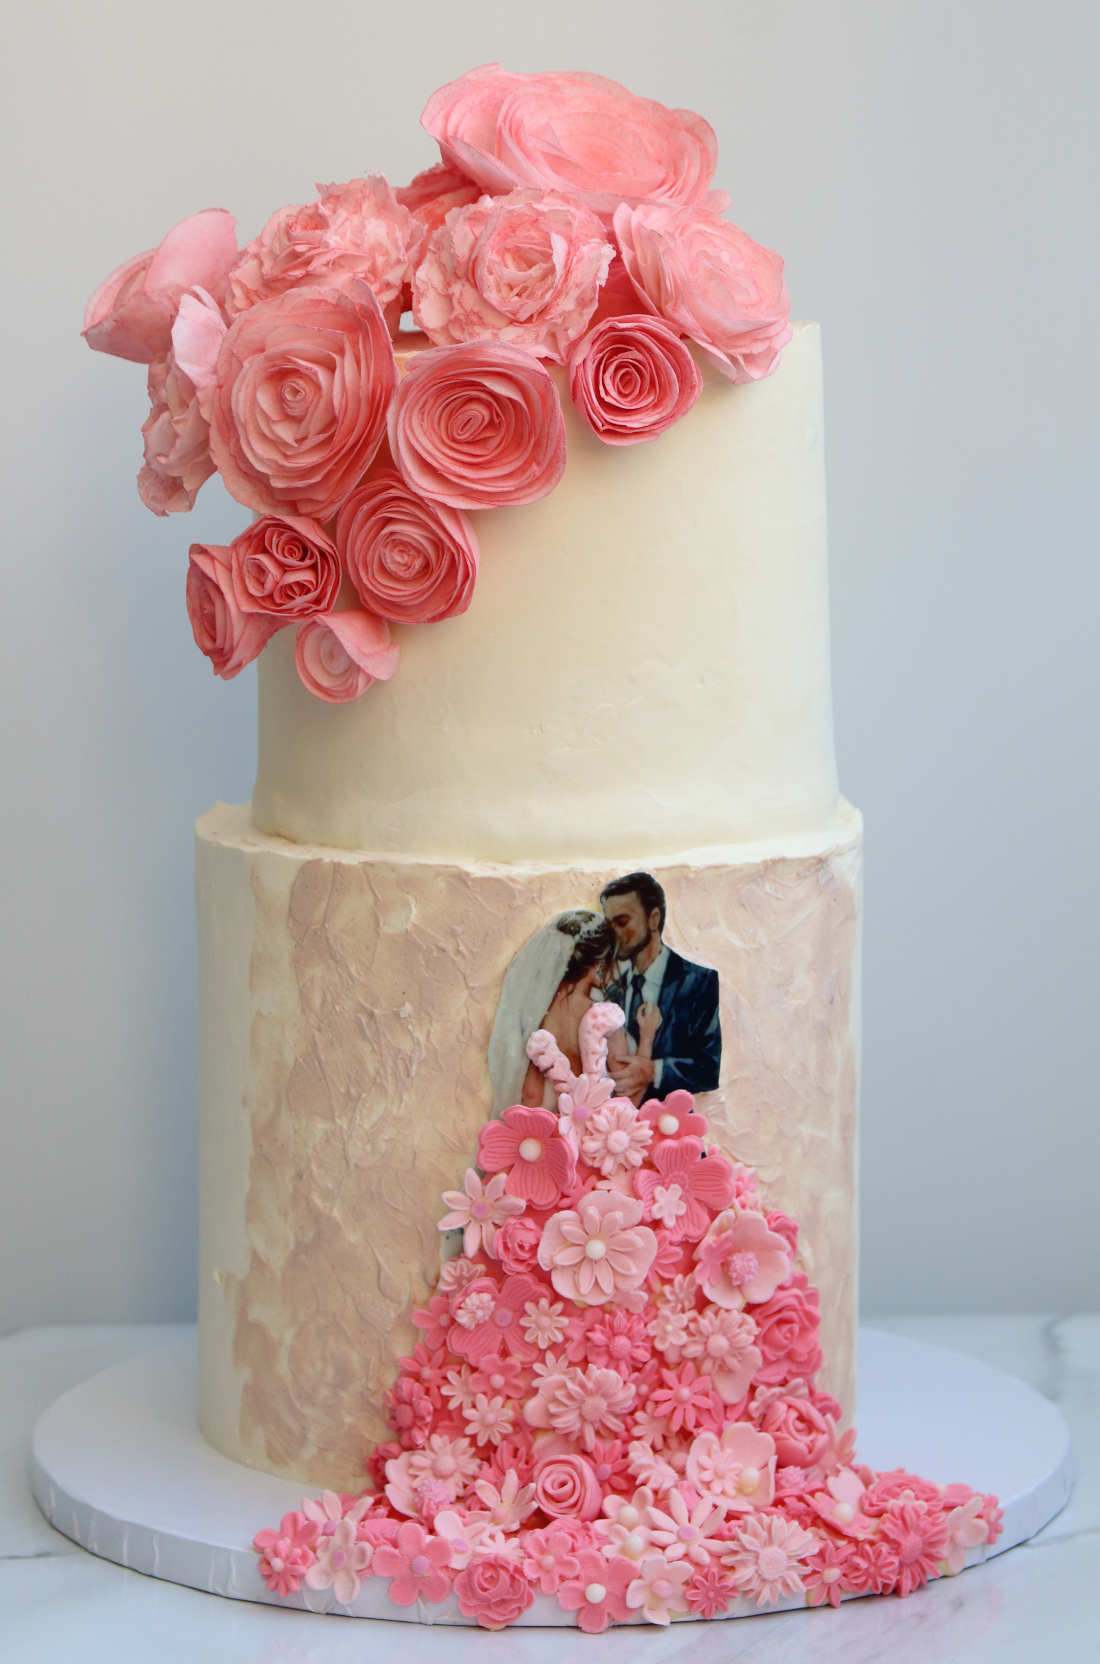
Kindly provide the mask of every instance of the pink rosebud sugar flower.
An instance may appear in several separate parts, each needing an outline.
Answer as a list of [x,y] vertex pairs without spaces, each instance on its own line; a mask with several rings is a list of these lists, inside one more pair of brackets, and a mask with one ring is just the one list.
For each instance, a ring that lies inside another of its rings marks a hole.
[[559,1134],[557,1116],[547,1110],[516,1105],[505,1109],[499,1119],[491,1120],[481,1127],[478,1143],[478,1165],[487,1173],[505,1172],[507,1193],[519,1196],[536,1208],[545,1209],[555,1205],[572,1187],[576,1180],[576,1163],[572,1152]]
[[318,523],[305,517],[265,515],[254,521],[230,545],[236,599],[241,611],[266,614],[287,622],[331,612],[339,593],[342,573],[336,547]]
[[363,611],[353,609],[310,619],[297,628],[295,645],[295,665],[302,685],[312,694],[328,703],[345,703],[357,698],[377,681],[389,680],[396,671],[399,651],[397,644],[391,641],[386,623]]
[[464,1253],[472,1257],[484,1247],[491,1252],[493,1234],[506,1220],[524,1212],[525,1204],[521,1198],[505,1194],[505,1174],[496,1174],[485,1185],[475,1169],[466,1170],[464,1191],[446,1191],[442,1197],[450,1210],[438,1224],[441,1231],[462,1227],[464,1234]]

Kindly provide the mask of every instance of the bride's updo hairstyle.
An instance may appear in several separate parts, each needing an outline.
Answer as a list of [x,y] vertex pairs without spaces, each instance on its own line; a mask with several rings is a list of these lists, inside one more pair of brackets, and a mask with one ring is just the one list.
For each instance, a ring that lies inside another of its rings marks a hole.
[[575,939],[574,947],[562,979],[564,986],[574,986],[593,968],[600,967],[607,975],[615,963],[616,938],[612,927],[601,913],[578,909],[561,914],[554,920],[556,928],[564,934]]

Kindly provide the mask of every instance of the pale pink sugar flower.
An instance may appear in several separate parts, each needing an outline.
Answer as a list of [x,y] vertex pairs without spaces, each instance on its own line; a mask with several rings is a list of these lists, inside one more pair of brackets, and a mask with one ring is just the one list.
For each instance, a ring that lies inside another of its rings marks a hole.
[[686,1335],[681,1348],[684,1357],[695,1360],[699,1370],[710,1377],[722,1401],[727,1405],[739,1403],[751,1384],[752,1379],[762,1360],[759,1348],[755,1346],[756,1325],[747,1314],[709,1305],[704,1311],[687,1313]]
[[305,1583],[315,1591],[331,1588],[337,1601],[344,1605],[352,1604],[358,1594],[363,1574],[370,1568],[374,1551],[369,1543],[356,1541],[356,1523],[348,1518],[342,1518],[334,1523],[330,1534],[322,1536],[317,1542],[315,1560],[305,1573]]
[[652,1230],[641,1224],[642,1204],[632,1198],[596,1191],[582,1198],[575,1210],[566,1210],[550,1217],[539,1245],[539,1265],[550,1273],[556,1292],[581,1303],[603,1304],[616,1294],[641,1288],[657,1250],[657,1240]]
[[628,1447],[628,1464],[631,1472],[641,1485],[659,1496],[669,1491],[682,1477],[675,1467],[646,1440],[634,1438]]
[[484,1393],[476,1393],[470,1402],[462,1406],[462,1413],[468,1433],[479,1446],[488,1445],[497,1446],[514,1432],[516,1405],[502,1396],[491,1397]]
[[637,1110],[630,1100],[615,1098],[594,1110],[587,1120],[581,1140],[581,1152],[585,1161],[608,1177],[621,1171],[641,1167],[652,1139],[652,1131],[649,1125],[639,1119]]
[[649,1554],[640,1564],[637,1578],[628,1585],[625,1602],[629,1608],[640,1611],[646,1621],[666,1626],[673,1616],[686,1612],[687,1604],[684,1592],[693,1570],[691,1563],[683,1559],[671,1561],[662,1553]]
[[670,1303],[657,1306],[647,1326],[647,1331],[657,1351],[661,1352],[669,1362],[678,1363],[683,1354],[689,1334],[689,1313]]
[[505,1194],[506,1175],[498,1172],[486,1184],[472,1167],[466,1171],[463,1191],[446,1191],[442,1197],[450,1210],[439,1223],[439,1231],[462,1227],[464,1252],[469,1257],[484,1249],[491,1254],[494,1231],[509,1218],[516,1217],[524,1211],[525,1203],[521,1198]]
[[649,1521],[653,1543],[664,1550],[666,1557],[671,1561],[686,1557],[696,1565],[706,1565],[711,1558],[721,1553],[725,1542],[712,1534],[726,1516],[726,1510],[704,1499],[689,1504],[680,1488],[675,1487],[667,1493],[664,1509],[651,1504],[649,1508]]
[[728,1545],[723,1558],[739,1589],[753,1597],[758,1608],[772,1604],[787,1596],[799,1595],[804,1591],[807,1572],[806,1562],[818,1549],[819,1539],[796,1524],[777,1515],[752,1517],[740,1527],[732,1544]]
[[988,1537],[988,1526],[983,1514],[985,1500],[982,1495],[976,1494],[946,1514],[947,1548],[944,1564],[948,1575],[956,1575],[965,1568],[969,1549],[985,1542]]
[[372,1569],[377,1575],[390,1578],[389,1597],[395,1605],[410,1606],[420,1599],[437,1602],[445,1598],[452,1582],[448,1572],[452,1559],[451,1546],[445,1538],[430,1534],[413,1520],[399,1526],[395,1543],[381,1543],[375,1551]]
[[757,1431],[745,1423],[726,1424],[720,1435],[709,1430],[696,1435],[687,1454],[686,1477],[702,1497],[712,1499],[714,1504],[735,1512],[745,1512],[769,1506],[774,1496],[776,1458],[774,1442],[769,1435]]
[[734,1206],[723,1211],[714,1218],[694,1253],[697,1264],[695,1275],[707,1298],[722,1308],[739,1311],[747,1302],[760,1303],[768,1300],[791,1275],[791,1259],[788,1244],[783,1237],[769,1230],[762,1214]]
[[499,1488],[483,1478],[474,1482],[473,1491],[488,1516],[488,1525],[505,1533],[517,1532],[536,1507],[535,1485],[522,1485],[514,1471],[508,1470]]
[[349,1503],[338,1493],[325,1489],[320,1499],[308,1498],[303,1500],[301,1511],[306,1520],[318,1525],[322,1536],[330,1534],[338,1522],[347,1517],[355,1526],[371,1511],[372,1499],[369,1494],[365,1494]]
[[437,1287],[441,1292],[455,1293],[482,1274],[482,1268],[463,1254],[443,1264],[437,1282]]
[[524,1413],[529,1425],[563,1434],[587,1450],[591,1450],[598,1439],[617,1437],[625,1431],[625,1417],[635,1403],[636,1387],[623,1379],[616,1370],[593,1367],[585,1369],[568,1367],[540,1381],[536,1395],[525,1403]]
[[601,1542],[602,1552],[609,1557],[618,1556],[634,1561],[640,1561],[652,1548],[652,1532],[649,1521],[649,1512],[656,1494],[650,1486],[640,1486],[630,1497],[614,1494],[605,1497],[602,1504],[603,1518],[596,1523],[596,1530]]
[[[358,608],[354,608],[309,618],[297,627],[295,639],[294,663],[301,683],[311,694],[327,703],[346,703],[356,699],[377,682],[388,680],[396,673],[400,649],[391,639],[386,622]],[[271,621],[278,627],[277,617]]]
[[522,1331],[527,1340],[544,1352],[549,1348],[561,1344],[567,1335],[569,1320],[561,1303],[552,1301],[544,1297],[525,1306],[521,1322]]
[[598,217],[576,201],[549,191],[518,190],[452,209],[432,235],[411,279],[414,321],[437,346],[493,336],[560,363],[587,328],[614,252]]

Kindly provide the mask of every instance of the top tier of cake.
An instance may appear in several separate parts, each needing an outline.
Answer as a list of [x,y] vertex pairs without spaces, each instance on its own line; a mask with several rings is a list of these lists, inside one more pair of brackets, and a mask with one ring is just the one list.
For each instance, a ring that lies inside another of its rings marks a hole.
[[821,831],[838,808],[830,695],[824,462],[818,327],[800,324],[773,377],[736,387],[706,368],[704,391],[691,413],[652,444],[609,448],[585,429],[565,398],[569,451],[565,475],[553,493],[533,505],[473,515],[483,554],[478,588],[468,613],[437,625],[395,631],[403,652],[397,676],[346,707],[324,705],[303,690],[294,671],[292,631],[276,636],[259,659],[259,759],[251,812],[259,830],[299,842],[448,861],[596,861],[628,852],[639,861]]

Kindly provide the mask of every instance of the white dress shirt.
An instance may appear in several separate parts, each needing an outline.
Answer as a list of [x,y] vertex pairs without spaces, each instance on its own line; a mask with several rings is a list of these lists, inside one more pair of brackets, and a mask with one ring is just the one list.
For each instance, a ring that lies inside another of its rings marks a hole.
[[[669,958],[669,949],[663,942],[661,948],[643,975],[642,1001],[659,1007],[659,997]],[[635,1004],[633,979],[636,973],[633,961],[620,962],[619,972],[624,984],[626,996],[626,1013],[628,1024],[634,1014]],[[654,1063],[653,1083],[656,1088],[660,1086],[662,1062],[659,1058]],[[630,1039],[631,1048],[636,1049],[636,1043]]]

